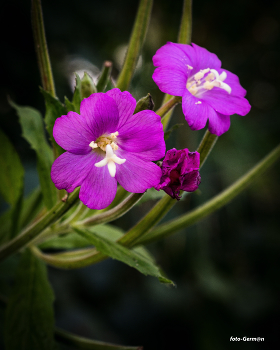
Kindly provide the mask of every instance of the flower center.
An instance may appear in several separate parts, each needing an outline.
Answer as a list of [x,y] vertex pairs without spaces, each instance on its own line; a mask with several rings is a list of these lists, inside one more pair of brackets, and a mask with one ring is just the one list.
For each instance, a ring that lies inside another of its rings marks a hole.
[[111,147],[113,150],[117,150],[118,148],[118,146],[115,141],[119,134],[117,130],[115,133],[111,133],[110,135],[104,135],[99,137],[96,141],[92,141],[89,145],[92,149],[100,148],[101,150],[106,151],[106,147],[107,145],[111,145]]
[[[199,71],[188,79],[186,87],[194,96],[198,97],[204,93],[216,87],[223,89],[230,94],[231,92],[231,88],[228,84],[224,83],[225,78],[226,80],[227,75],[224,71],[220,74],[214,69],[207,68]],[[193,69],[193,67],[189,66],[188,67],[189,70]]]
[[104,159],[99,162],[95,163],[95,166],[98,167],[102,167],[106,165],[108,166],[109,174],[110,172],[111,177],[115,177],[116,171],[116,165],[115,163],[119,164],[123,164],[126,160],[127,159],[122,159],[118,157],[114,153],[113,148],[112,150],[111,144],[107,144],[106,147],[106,155]]

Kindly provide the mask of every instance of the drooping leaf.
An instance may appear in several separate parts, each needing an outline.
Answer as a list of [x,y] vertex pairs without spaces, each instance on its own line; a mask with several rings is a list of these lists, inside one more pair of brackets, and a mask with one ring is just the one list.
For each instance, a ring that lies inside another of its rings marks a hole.
[[[39,249],[75,249],[89,247],[93,244],[87,239],[82,236],[76,232],[71,232],[69,233],[63,234],[49,238],[49,239],[39,245]],[[124,235],[124,231],[118,227],[108,224],[101,224],[103,225],[98,225],[88,228],[89,232],[95,233],[99,235],[104,238],[114,242]],[[154,262],[154,259],[147,249],[143,247],[139,246],[140,247],[133,248],[133,250],[144,256]]]
[[64,151],[55,141],[53,135],[53,129],[56,119],[62,116],[67,114],[67,110],[65,106],[56,98],[46,91],[42,89],[41,88],[41,93],[42,93],[45,100],[46,110],[45,118],[45,122],[46,128],[50,137],[50,139],[53,145],[56,149],[58,155],[62,154]]
[[74,230],[82,236],[89,240],[99,251],[132,267],[136,269],[145,275],[149,275],[158,278],[160,282],[175,285],[172,281],[164,277],[160,272],[159,268],[149,259],[143,255],[139,253],[129,249],[98,234],[88,231],[88,230],[75,227]]
[[169,130],[164,133],[164,139],[165,141],[169,138],[171,133],[175,130],[179,128],[179,127],[183,125],[184,124],[176,124],[172,126]]
[[23,254],[19,263],[14,287],[8,301],[6,312],[5,328],[4,332],[6,349],[13,350],[54,350],[54,321],[53,306],[54,296],[47,277],[47,272],[45,264],[36,257],[27,249]]
[[5,134],[0,130],[0,187],[0,191],[3,197],[11,206],[11,213],[9,217],[9,232],[5,238],[10,238],[14,237],[17,233],[19,229],[19,218],[22,205],[23,192],[24,186],[24,169],[22,165],[18,155],[14,147]]
[[43,195],[45,205],[46,205],[49,210],[56,202],[56,189],[54,185],[51,180],[50,176],[51,166],[53,162],[53,154],[51,149],[46,139],[42,117],[39,111],[30,107],[21,107],[10,101],[10,104],[16,109],[22,129],[23,137],[28,141],[31,146],[35,151],[37,156],[37,167],[38,173]]

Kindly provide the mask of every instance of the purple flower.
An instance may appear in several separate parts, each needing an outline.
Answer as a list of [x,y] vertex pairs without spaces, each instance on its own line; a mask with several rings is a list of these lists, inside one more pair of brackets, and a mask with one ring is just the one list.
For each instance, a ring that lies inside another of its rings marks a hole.
[[116,193],[118,181],[123,188],[130,192],[137,193],[143,193],[149,188],[156,186],[160,182],[161,168],[152,162],[162,158],[165,153],[164,135],[160,117],[150,110],[145,110],[133,115],[136,105],[136,101],[129,92],[122,92],[118,89],[113,89],[105,93],[96,93],[83,100],[80,107],[80,115],[74,112],[70,112],[56,120],[53,131],[54,138],[59,145],[67,151],[57,158],[52,166],[51,175],[52,180],[58,189],[65,189],[71,193],[76,187],[81,186],[79,195],[82,202],[91,209],[102,209],[108,206],[113,200]]
[[188,149],[178,150],[174,148],[167,152],[165,157],[162,163],[162,176],[159,184],[154,187],[158,190],[163,190],[169,195],[173,198],[180,199],[180,190],[191,192],[196,191],[201,181],[199,170],[200,162],[200,154],[197,152],[189,152]]
[[194,44],[190,45],[178,44],[169,42],[158,50],[153,58],[153,62],[156,67],[153,78],[161,91],[176,96],[182,96],[182,108],[187,122],[192,130],[198,130],[204,128],[209,118],[209,131],[219,136],[228,130],[230,126],[230,115],[237,114],[244,116],[250,111],[251,106],[245,98],[246,90],[242,88],[236,75],[228,71],[221,68],[221,62],[216,55],[199,46]]

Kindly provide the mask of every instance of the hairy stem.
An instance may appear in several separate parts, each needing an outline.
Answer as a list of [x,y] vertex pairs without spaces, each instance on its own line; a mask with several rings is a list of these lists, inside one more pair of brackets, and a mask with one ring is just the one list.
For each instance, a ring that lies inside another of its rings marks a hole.
[[123,67],[119,76],[116,87],[122,91],[127,90],[130,84],[133,74],[135,68],[137,64],[139,56],[143,46],[149,23],[152,8],[153,0],[140,0],[140,2],[136,18],[130,39],[130,40]]
[[147,244],[151,242],[156,241],[174,233],[179,230],[187,227],[197,222],[225,205],[238,195],[242,191],[256,178],[263,174],[264,172],[280,158],[280,144],[262,160],[243,176],[222,192],[213,198],[197,208],[175,219],[161,225],[152,230],[145,236],[137,241],[137,245]]

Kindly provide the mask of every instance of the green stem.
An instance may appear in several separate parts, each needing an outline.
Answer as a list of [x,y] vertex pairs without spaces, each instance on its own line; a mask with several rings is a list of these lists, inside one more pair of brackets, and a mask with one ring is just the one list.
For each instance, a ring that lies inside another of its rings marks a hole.
[[167,96],[170,96],[170,99],[167,99],[166,103],[164,100],[162,105],[155,113],[158,115],[162,118],[169,112],[170,114],[170,110],[174,108],[180,101],[181,103],[181,97],[177,96],[173,97],[169,95]]
[[41,0],[32,0],[31,8],[32,16],[32,24],[34,37],[35,47],[37,55],[38,62],[43,88],[48,92],[55,98],[55,90],[52,72],[50,60],[48,50],[46,39],[41,4]]
[[97,85],[96,86],[97,92],[103,92],[105,89],[107,85],[110,80],[112,68],[112,62],[108,61],[105,61],[103,65],[103,68],[101,73],[98,79]]
[[23,232],[7,243],[0,248],[0,261],[1,261],[8,257],[28,244],[42,232],[42,231],[61,217],[76,201],[78,199],[79,189],[76,189],[68,198],[66,202],[59,202],[50,210],[39,220],[32,225],[26,228]]
[[72,334],[72,333],[56,328],[55,331],[55,339],[61,343],[67,345],[75,347],[76,349],[97,350],[141,350],[142,348],[143,347],[122,346],[93,340]]
[[95,215],[82,221],[76,223],[75,226],[91,226],[104,223],[115,220],[120,217],[122,216],[129,210],[141,199],[144,194],[145,193],[132,193],[119,204],[115,207],[110,210],[107,211],[100,214]]
[[191,42],[192,28],[192,0],[184,0],[183,10],[178,37],[178,43],[185,44],[190,44]]
[[201,169],[204,163],[214,146],[218,138],[219,137],[213,134],[212,134],[207,130],[204,135],[202,140],[197,150],[198,153],[200,153],[200,169]]
[[135,68],[144,42],[150,19],[153,1],[151,0],[141,0],[139,6],[136,18],[132,32],[129,44],[124,63],[123,67],[118,79],[116,87],[122,91],[127,90],[130,84],[133,74]]
[[261,175],[280,158],[280,144],[262,160],[243,176],[238,180],[222,192],[213,198],[197,208],[175,219],[161,225],[152,230],[145,236],[137,241],[137,245],[147,244],[154,241],[161,239],[193,224],[217,210],[229,202],[248,186],[253,180]]

